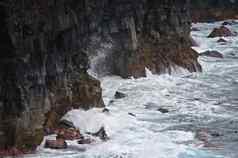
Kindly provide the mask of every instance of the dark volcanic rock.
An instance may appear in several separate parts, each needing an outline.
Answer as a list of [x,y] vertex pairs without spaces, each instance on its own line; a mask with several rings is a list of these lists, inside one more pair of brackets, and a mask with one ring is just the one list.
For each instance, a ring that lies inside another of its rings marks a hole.
[[192,26],[191,31],[200,31],[200,29],[195,27],[193,27]]
[[204,56],[212,57],[221,58],[225,58],[222,56],[224,55],[217,51],[206,51],[202,53],[199,55]]
[[78,141],[78,144],[92,144],[90,143],[95,142],[91,139],[82,139]]
[[217,37],[221,37],[234,36],[234,35],[227,27],[223,26],[219,27],[221,28],[214,28],[214,30],[210,33],[208,37],[211,38]]
[[111,111],[107,108],[105,108],[101,111],[104,113],[109,113]]
[[4,148],[15,147],[20,149],[24,148],[32,148],[41,143],[44,134],[43,130],[44,126],[48,128],[54,128],[62,117],[69,109],[81,107],[87,109],[95,106],[100,107],[104,106],[101,96],[100,82],[88,75],[87,72],[89,65],[88,55],[85,51],[85,42],[87,42],[89,31],[87,27],[85,17],[87,12],[83,6],[82,1],[62,0],[57,1],[51,0],[43,0],[39,1],[29,0],[2,0],[0,7],[0,48],[1,52],[0,65],[0,138],[0,148]]
[[109,138],[104,127],[100,128],[98,132],[90,134],[96,137],[98,137],[102,140],[105,141],[109,139]]
[[136,115],[130,112],[127,114],[134,117],[136,117]]
[[168,113],[169,111],[169,110],[164,108],[163,108],[156,109],[162,113]]
[[221,43],[226,43],[227,41],[225,39],[221,38],[216,42]]
[[117,99],[121,99],[126,97],[127,95],[121,92],[117,91],[114,96],[116,100]]
[[223,25],[232,25],[233,23],[229,21],[226,21],[221,24]]

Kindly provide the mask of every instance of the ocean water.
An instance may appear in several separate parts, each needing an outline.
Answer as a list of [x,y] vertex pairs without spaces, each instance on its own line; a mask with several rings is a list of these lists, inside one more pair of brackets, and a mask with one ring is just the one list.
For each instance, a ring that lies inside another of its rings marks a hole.
[[[110,138],[106,143],[99,140],[90,145],[79,145],[73,141],[69,142],[69,149],[65,150],[52,150],[43,148],[43,143],[38,149],[37,153],[33,155],[27,155],[26,157],[48,158],[52,157],[57,158],[238,158],[238,36],[225,38],[228,42],[224,45],[216,42],[219,38],[208,39],[207,35],[211,32],[214,27],[220,26],[222,22],[215,23],[199,23],[192,25],[200,30],[192,32],[192,36],[200,46],[193,48],[199,52],[207,50],[218,50],[224,55],[224,59],[213,58],[209,57],[200,57],[199,60],[203,68],[203,73],[190,73],[180,68],[175,69],[172,75],[165,74],[160,76],[151,74],[147,69],[147,77],[138,79],[123,79],[117,76],[104,77],[100,79],[102,83],[104,101],[110,111],[109,113],[102,113],[102,109],[92,109],[88,111],[74,110],[68,113],[65,118],[73,122],[84,133],[97,131],[100,127],[104,126]],[[114,99],[114,95],[116,91],[124,92],[127,96],[121,99]],[[238,20],[237,23],[229,27],[233,30],[238,32]],[[169,113],[160,113],[159,108],[167,109]],[[205,141],[198,139],[199,135],[205,137]],[[54,135],[49,137],[53,139]]]

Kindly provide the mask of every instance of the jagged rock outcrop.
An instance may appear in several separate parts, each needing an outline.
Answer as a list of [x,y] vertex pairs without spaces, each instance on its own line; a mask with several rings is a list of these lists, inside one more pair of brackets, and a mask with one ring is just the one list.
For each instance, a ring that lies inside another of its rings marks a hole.
[[[165,1],[151,0],[115,0],[110,3],[107,3],[104,12],[102,22],[105,25],[95,25],[97,30],[93,37],[96,39],[91,47],[94,49],[99,50],[99,54],[103,52],[107,57],[104,63],[100,63],[94,67],[99,67],[102,65],[106,65],[108,71],[112,73],[125,77],[133,76],[138,77],[145,75],[145,67],[149,68],[154,73],[164,73],[171,72],[173,67],[178,66],[186,68],[192,72],[202,70],[197,60],[198,55],[190,47],[190,31],[191,21],[189,11],[189,0],[183,0],[177,1],[169,0]],[[111,45],[106,44],[107,42]]]
[[88,57],[84,49],[88,36],[88,25],[85,24],[85,6],[82,1],[46,0],[34,1],[36,0],[8,0],[0,2],[0,32],[0,48],[1,52],[0,67],[0,148],[5,148],[16,147],[20,149],[34,149],[42,140],[44,134],[43,132],[44,124],[48,128],[53,128],[64,114],[70,109],[81,107],[86,109],[96,106],[100,107],[104,106],[101,96],[100,82],[88,75],[87,72],[89,65]]
[[[190,23],[191,25],[189,10],[189,4],[187,0],[177,1],[163,1],[151,0],[145,2],[144,7],[138,7],[134,12],[140,11],[139,13],[135,14],[133,18],[128,18],[131,19],[129,26],[129,33],[131,45],[127,49],[126,53],[122,54],[121,52],[120,56],[124,55],[125,56],[119,64],[119,67],[116,67],[119,72],[125,72],[121,69],[125,68],[128,72],[124,75],[131,75],[136,77],[145,75],[145,67],[149,68],[153,73],[160,73],[171,72],[173,67],[180,66],[185,68],[192,72],[202,70],[197,60],[198,55],[190,47]],[[140,15],[143,14],[143,19],[135,15]],[[129,42],[124,41],[124,45]],[[143,9],[140,10],[139,8],[145,8]],[[126,46],[122,47],[123,50]],[[133,11],[133,8],[129,9]],[[122,52],[121,49],[118,50]]]
[[[91,66],[108,72],[126,77],[132,76],[139,77],[145,75],[145,67],[149,68],[153,73],[171,72],[172,68],[178,66],[186,68],[190,71],[200,71],[201,67],[197,61],[198,54],[190,48],[190,29],[191,21],[189,11],[189,0],[183,0],[178,1],[170,0],[58,0],[1,0],[0,5],[0,50],[2,51],[0,61],[0,148],[14,147],[32,149],[41,142],[43,135],[43,129],[55,128],[60,119],[69,109],[81,107],[87,109],[95,106],[99,107],[103,106],[100,84],[97,80],[88,75],[87,71],[89,67],[89,58],[92,59]],[[104,60],[92,60],[101,56]]]
[[211,22],[220,20],[233,19],[238,19],[238,11],[237,13],[238,5],[238,1],[236,0],[192,0],[191,2],[191,6],[192,20],[195,22]]

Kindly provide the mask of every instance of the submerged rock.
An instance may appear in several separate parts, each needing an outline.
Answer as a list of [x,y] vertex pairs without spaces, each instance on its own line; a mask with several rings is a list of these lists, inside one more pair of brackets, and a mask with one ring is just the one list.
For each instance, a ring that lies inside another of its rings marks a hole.
[[132,113],[129,112],[128,115],[135,117],[136,117],[136,115]]
[[45,148],[56,149],[66,149],[68,146],[65,140],[63,139],[58,139],[54,140],[46,140],[44,148],[45,146]]
[[109,113],[111,111],[107,108],[105,108],[101,111],[104,113]]
[[169,113],[169,110],[164,108],[158,108],[160,109],[156,109],[162,113]]
[[226,43],[228,41],[223,38],[221,38],[216,42],[221,43]]
[[224,58],[223,54],[217,51],[206,51],[202,53],[201,52],[200,56],[205,56],[219,58]]
[[230,25],[234,24],[230,21],[226,21],[221,24],[223,25],[225,26],[226,25]]
[[98,132],[94,133],[91,133],[92,136],[99,137],[101,140],[106,141],[109,139],[109,138],[104,127],[101,127]]
[[228,20],[230,21],[225,21],[221,24],[224,25],[234,25],[238,24],[238,22],[234,20]]
[[222,26],[219,28],[214,28],[214,29],[208,36],[209,38],[220,37],[224,37],[233,36],[236,34],[234,34],[229,30],[231,29],[226,28],[228,27]]
[[195,27],[193,27],[192,26],[191,31],[200,31],[200,29]]
[[90,144],[94,142],[94,140],[88,138],[86,139],[82,139],[78,141],[78,144]]
[[117,91],[114,96],[116,100],[117,99],[121,99],[127,97],[127,95],[121,92]]

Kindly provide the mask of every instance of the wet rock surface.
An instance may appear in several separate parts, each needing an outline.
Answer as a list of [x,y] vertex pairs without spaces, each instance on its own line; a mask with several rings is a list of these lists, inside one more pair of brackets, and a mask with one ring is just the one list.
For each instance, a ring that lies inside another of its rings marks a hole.
[[205,56],[219,58],[224,58],[223,54],[218,51],[208,51],[210,50],[206,51],[202,53],[200,53],[201,56]]
[[117,99],[121,99],[127,97],[127,95],[121,92],[117,91],[114,96],[116,100]]
[[234,36],[235,34],[231,32],[231,30],[224,26],[222,26],[218,28],[214,28],[214,30],[207,36],[210,38],[219,37],[223,37]]
[[94,133],[88,133],[93,136],[98,137],[102,140],[105,141],[107,141],[109,138],[104,127],[101,127],[98,132]]
[[222,38],[221,38],[216,42],[221,43],[226,43],[228,41],[226,40]]
[[169,110],[165,108],[160,108],[156,110],[160,111],[162,113],[169,113]]
[[68,146],[65,140],[60,138],[61,139],[51,140],[46,140],[45,144],[45,148],[56,149],[66,149]]
[[58,139],[71,140],[83,139],[84,138],[81,134],[79,130],[71,128],[67,129],[58,129],[54,132],[58,135],[57,136],[56,138]]
[[90,144],[94,142],[92,139],[86,138],[88,139],[82,139],[78,141],[78,144]]

